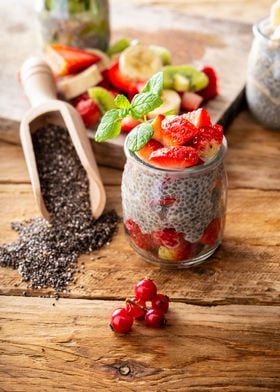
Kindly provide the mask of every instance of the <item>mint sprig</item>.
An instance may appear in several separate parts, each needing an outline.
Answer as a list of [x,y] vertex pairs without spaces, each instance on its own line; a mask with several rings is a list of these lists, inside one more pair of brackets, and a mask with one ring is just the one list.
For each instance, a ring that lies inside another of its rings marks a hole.
[[119,95],[115,98],[114,103],[118,109],[108,110],[102,118],[97,130],[95,137],[95,142],[102,142],[115,137],[119,135],[121,131],[121,120],[128,116],[143,122],[128,134],[127,141],[129,150],[133,151],[137,151],[143,147],[152,138],[154,131],[150,123],[146,121],[147,114],[157,108],[162,104],[161,95],[163,87],[163,73],[159,72],[152,77],[147,83],[141,93],[135,95],[131,103],[129,101],[125,95]]

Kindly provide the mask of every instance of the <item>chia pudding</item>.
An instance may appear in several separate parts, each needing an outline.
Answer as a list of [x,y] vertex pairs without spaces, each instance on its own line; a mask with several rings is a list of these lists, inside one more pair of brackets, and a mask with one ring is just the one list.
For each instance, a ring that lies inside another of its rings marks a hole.
[[280,38],[275,36],[268,17],[258,23],[253,27],[254,39],[249,57],[248,66],[248,72],[246,88],[246,95],[249,108],[255,117],[260,123],[269,128],[280,130]]
[[[223,230],[226,205],[226,178],[223,160],[226,149],[226,141],[224,137],[223,143],[217,155],[212,159],[204,164],[182,170],[171,170],[154,167],[143,161],[125,147],[127,162],[123,173],[122,190],[122,201],[125,226],[132,245],[139,253],[149,260],[168,266],[184,267],[199,263],[211,255],[221,242]],[[172,248],[177,246],[176,240],[183,239],[187,245],[184,253],[174,258],[164,251],[164,240],[168,247]],[[208,241],[203,239],[208,227],[214,227],[215,237]],[[140,237],[133,234],[138,230],[142,233]],[[152,242],[148,239],[152,238]]]

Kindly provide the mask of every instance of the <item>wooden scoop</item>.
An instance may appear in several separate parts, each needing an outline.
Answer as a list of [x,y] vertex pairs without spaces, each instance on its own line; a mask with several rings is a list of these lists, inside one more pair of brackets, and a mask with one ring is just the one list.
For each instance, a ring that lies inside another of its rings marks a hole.
[[50,216],[47,210],[42,196],[39,177],[37,167],[31,134],[47,123],[52,123],[66,128],[68,131],[77,154],[87,174],[89,182],[89,192],[92,214],[96,219],[102,214],[106,201],[105,191],[101,180],[96,162],[84,124],[78,112],[70,104],[56,99],[56,91],[55,82],[51,70],[45,61],[39,58],[34,57],[27,60],[23,65],[21,69],[21,81],[25,92],[32,106],[23,119],[20,126],[20,137],[35,198],[40,211],[42,215],[46,220],[50,220]]

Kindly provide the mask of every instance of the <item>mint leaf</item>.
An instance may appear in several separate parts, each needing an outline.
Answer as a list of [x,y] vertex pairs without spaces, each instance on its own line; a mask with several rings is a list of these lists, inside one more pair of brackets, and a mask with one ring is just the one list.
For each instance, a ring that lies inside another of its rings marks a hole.
[[154,133],[153,127],[150,123],[146,122],[147,123],[142,123],[135,128],[128,134],[127,139],[127,145],[129,150],[134,152],[139,150],[144,147],[147,142],[151,139]]
[[125,95],[119,94],[119,96],[118,94],[114,100],[115,105],[119,108],[122,109],[126,109],[130,107],[130,103],[129,101]]
[[98,142],[102,142],[115,137],[119,135],[121,131],[121,119],[119,110],[115,109],[114,109],[105,113],[97,129],[95,136],[95,141]]
[[158,107],[162,104],[162,101],[159,95],[157,94],[146,92],[148,93],[142,93],[135,95],[132,101],[131,106],[131,112],[132,116],[136,119],[140,118],[144,116]]
[[163,87],[163,72],[158,72],[150,78],[150,79],[147,83],[142,91],[142,93],[150,92],[156,94],[161,95]]

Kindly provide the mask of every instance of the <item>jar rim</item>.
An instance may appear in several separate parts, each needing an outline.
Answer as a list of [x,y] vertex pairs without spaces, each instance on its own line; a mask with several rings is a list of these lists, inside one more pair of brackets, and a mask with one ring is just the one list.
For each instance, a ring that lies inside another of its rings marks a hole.
[[124,147],[126,158],[130,158],[134,160],[135,163],[149,171],[154,172],[161,172],[175,174],[191,174],[202,173],[207,171],[218,165],[222,160],[226,154],[228,145],[225,136],[223,136],[223,140],[220,148],[217,154],[212,158],[206,162],[202,164],[195,166],[190,167],[183,169],[170,169],[157,167],[153,166],[146,162],[142,160],[133,152],[128,149],[127,142],[127,138],[126,136]]
[[278,40],[273,40],[270,36],[266,35],[262,30],[263,27],[268,24],[270,19],[269,16],[268,16],[259,20],[254,24],[253,25],[252,29],[255,37],[259,37],[269,42],[271,42],[278,45],[279,44],[280,46],[280,42],[276,41]]

